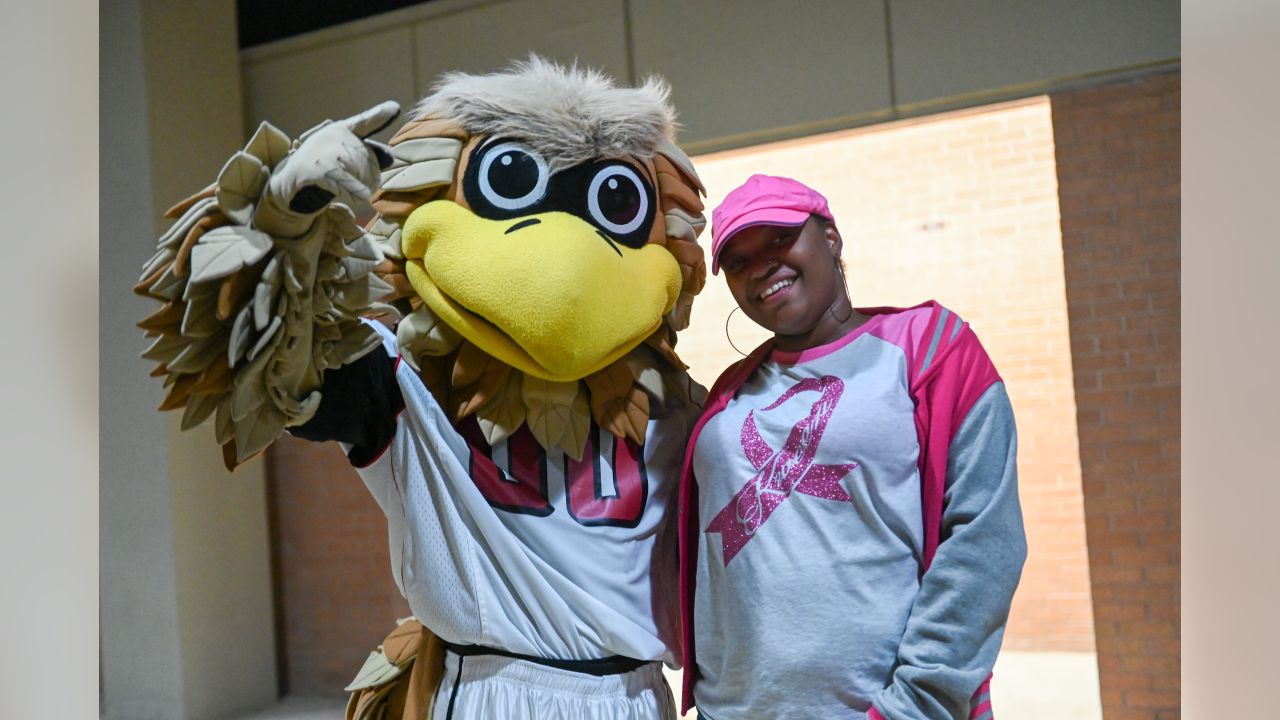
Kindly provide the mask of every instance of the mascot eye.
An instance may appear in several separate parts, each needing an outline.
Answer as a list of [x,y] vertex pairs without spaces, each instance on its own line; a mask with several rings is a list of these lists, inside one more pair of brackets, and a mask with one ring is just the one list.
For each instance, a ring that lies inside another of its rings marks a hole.
[[478,186],[485,200],[501,210],[521,210],[541,200],[545,194],[550,174],[546,161],[523,144],[512,142],[503,142],[488,149],[481,160],[478,172]]
[[649,197],[644,184],[633,169],[624,165],[610,165],[599,171],[592,179],[587,192],[588,208],[593,219],[608,231],[617,235],[624,235],[636,232],[645,222],[649,212]]

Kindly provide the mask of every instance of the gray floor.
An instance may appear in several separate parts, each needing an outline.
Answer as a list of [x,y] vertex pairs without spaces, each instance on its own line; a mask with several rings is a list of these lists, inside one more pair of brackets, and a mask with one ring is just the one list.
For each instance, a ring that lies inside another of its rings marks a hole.
[[234,720],[344,720],[346,697],[326,697],[328,698],[290,696],[283,699],[277,704],[265,709],[246,715],[239,716]]
[[[1102,716],[1098,692],[1098,676],[1095,655],[1090,653],[1049,653],[1005,652],[1001,656],[995,669],[992,694],[996,716],[1002,720],[1100,720]],[[251,714],[239,716],[233,720],[343,720],[345,712],[345,698],[287,697],[278,704]],[[678,693],[679,673],[668,671],[668,680]],[[696,719],[696,713],[691,712],[684,720]]]

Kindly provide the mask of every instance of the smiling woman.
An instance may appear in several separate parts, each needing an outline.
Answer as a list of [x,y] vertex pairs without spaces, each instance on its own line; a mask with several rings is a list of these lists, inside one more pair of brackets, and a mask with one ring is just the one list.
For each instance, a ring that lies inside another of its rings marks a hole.
[[[686,453],[680,494],[686,709],[694,703],[705,717],[990,717],[989,681],[1026,552],[1018,495],[1012,411],[1000,377],[968,324],[934,301],[908,308],[853,308],[839,259],[844,245],[825,197],[794,179],[756,174],[730,193],[713,212],[712,272],[723,269],[729,290],[742,311],[774,337],[725,372],[711,391]],[[797,615],[795,598],[823,598]]]
[[754,224],[737,232],[720,254],[727,284],[737,303],[752,321],[774,332],[779,349],[794,351],[833,341],[864,323],[868,317],[853,308],[849,299],[839,258],[843,242],[832,220],[814,213],[799,226]]

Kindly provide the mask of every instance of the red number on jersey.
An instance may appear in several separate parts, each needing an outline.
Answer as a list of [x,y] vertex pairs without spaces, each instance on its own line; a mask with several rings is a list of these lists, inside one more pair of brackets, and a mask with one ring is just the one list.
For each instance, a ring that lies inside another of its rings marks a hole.
[[[506,445],[508,455],[510,475],[495,464],[489,455],[480,451],[476,441],[468,436],[468,442],[471,452],[470,473],[476,485],[491,506],[511,512],[544,516],[551,514],[553,508],[548,501],[547,488],[547,466],[545,454],[527,428],[523,427],[508,438]],[[478,428],[473,421],[471,425],[476,428],[478,436]],[[471,434],[464,431],[464,436]]]
[[569,513],[581,524],[589,526],[604,525],[628,527],[635,527],[642,516],[647,498],[647,477],[641,448],[628,439],[620,439],[606,433],[606,440],[612,447],[612,473],[601,466],[600,457],[603,453],[596,446],[599,433],[593,423],[581,461],[565,456],[565,473]]
[[[608,446],[602,450],[596,446],[601,433],[593,422],[582,460],[564,459],[564,473],[569,514],[581,525],[635,527],[639,523],[647,502],[648,485],[642,447],[630,441],[604,434]],[[507,471],[493,461],[492,452],[472,417],[457,427],[467,441],[471,451],[470,473],[477,487],[491,506],[505,511],[542,516],[550,515],[554,510],[548,499],[548,461],[545,453],[525,425],[506,439]],[[610,459],[611,472],[600,460],[605,452]]]

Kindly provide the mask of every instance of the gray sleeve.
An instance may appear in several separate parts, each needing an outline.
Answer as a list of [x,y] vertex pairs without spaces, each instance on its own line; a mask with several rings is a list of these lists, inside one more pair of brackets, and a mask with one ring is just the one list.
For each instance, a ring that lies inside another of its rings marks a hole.
[[[876,708],[889,720],[945,719],[968,720],[971,696],[990,674],[998,653],[1013,594],[1026,556],[1026,543],[1017,489],[1016,433],[1012,411],[1003,383],[996,383],[979,398],[963,421],[950,446],[940,544],[914,602],[900,646],[891,684],[875,700]],[[985,699],[973,698],[975,707]],[[990,717],[988,712],[973,720]]]

